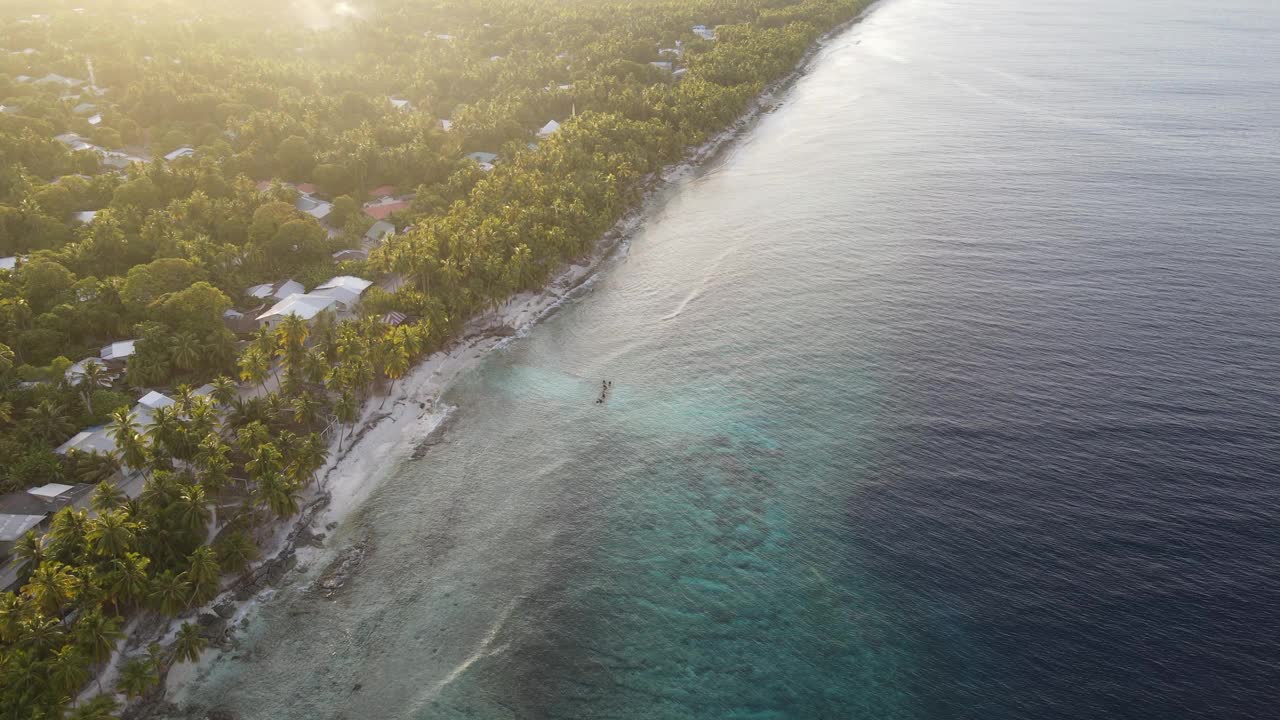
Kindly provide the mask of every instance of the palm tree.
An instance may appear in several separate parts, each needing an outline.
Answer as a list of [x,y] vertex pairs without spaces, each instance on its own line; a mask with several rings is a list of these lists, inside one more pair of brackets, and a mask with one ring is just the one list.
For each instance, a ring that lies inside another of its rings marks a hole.
[[20,578],[28,578],[43,561],[45,554],[45,539],[34,531],[28,531],[15,544],[13,553],[20,563],[18,574]]
[[297,446],[290,467],[292,479],[299,484],[309,484],[314,478],[314,473],[322,467],[326,461],[328,456],[326,447],[322,437],[317,433],[312,432],[308,435],[301,444]]
[[319,416],[323,404],[312,393],[303,393],[292,399],[290,403],[293,413],[294,422],[305,425],[309,429],[313,426]]
[[137,525],[130,521],[127,514],[119,510],[115,510],[103,513],[90,522],[87,539],[99,556],[106,558],[118,558],[131,551],[136,540]]
[[33,616],[24,619],[20,625],[20,636],[24,644],[43,654],[63,645],[65,641],[65,633],[62,625],[58,620],[36,612]]
[[180,492],[177,499],[172,508],[179,525],[187,530],[203,535],[211,519],[211,512],[208,506],[209,502],[204,488],[198,483],[184,487]]
[[112,580],[108,589],[115,603],[130,607],[136,606],[145,600],[150,590],[150,582],[148,574],[150,558],[133,552],[112,560]]
[[172,360],[175,366],[184,370],[192,370],[197,367],[203,354],[204,349],[199,339],[194,333],[186,332],[179,332],[172,337],[170,344],[170,349]]
[[259,556],[258,548],[247,534],[241,531],[235,531],[219,539],[215,546],[218,561],[221,567],[233,572],[240,572]]
[[380,404],[379,409],[384,404],[387,398],[393,393],[395,382],[403,376],[409,367],[409,354],[405,344],[401,338],[397,337],[385,346],[385,353],[383,368],[384,375],[392,381],[387,393]]
[[251,459],[245,463],[245,469],[251,476],[258,477],[281,473],[285,465],[283,455],[272,442],[263,442],[257,445],[242,445],[251,455]]
[[267,356],[255,347],[250,347],[240,356],[240,377],[246,382],[260,384],[264,392],[266,392],[266,381],[270,372],[270,362]]
[[228,478],[232,465],[228,457],[230,449],[219,434],[210,432],[201,442],[193,460],[201,484],[215,492],[221,489]]
[[13,404],[6,400],[4,401],[0,401],[0,426],[6,425],[12,422],[13,418]]
[[184,574],[176,574],[171,570],[166,570],[153,578],[149,598],[154,609],[166,615],[175,615],[185,607],[190,596],[190,584],[186,579]]
[[206,398],[199,397],[194,399],[188,412],[189,420],[188,434],[192,437],[203,438],[216,430],[219,422],[218,414],[212,401]]
[[119,408],[111,414],[111,421],[109,425],[109,432],[116,446],[116,451],[122,464],[136,470],[147,468],[147,457],[146,446],[139,432],[137,416],[126,408]]
[[71,507],[65,507],[54,514],[48,535],[49,539],[49,548],[51,555],[69,562],[78,557],[84,548],[86,534],[89,527],[88,513],[83,510],[76,510]]
[[100,609],[94,609],[80,615],[73,629],[73,633],[79,645],[95,663],[103,662],[110,657],[117,643],[124,635],[120,628],[120,618],[105,616]]
[[193,403],[196,397],[194,393],[196,391],[190,384],[184,383],[176,386],[173,391],[172,396],[174,403],[173,407],[175,412],[179,417],[189,414]]
[[151,424],[145,433],[151,441],[153,450],[163,448],[170,455],[174,457],[181,457],[181,435],[183,428],[182,422],[174,406],[156,408],[153,412]]
[[180,485],[174,473],[162,470],[156,472],[144,484],[140,499],[144,506],[154,508],[166,508],[175,501],[180,491]]
[[280,474],[274,472],[258,477],[254,493],[254,498],[258,505],[270,511],[282,520],[298,513],[300,496],[297,485]]
[[27,607],[21,597],[13,593],[0,593],[0,641],[7,642],[13,642],[21,636],[21,626]]
[[113,483],[104,481],[98,484],[93,493],[91,500],[91,506],[95,512],[102,513],[122,507],[127,499],[126,494]]
[[47,399],[28,409],[27,413],[28,421],[28,426],[36,436],[52,444],[57,444],[66,439],[74,430],[74,426],[66,414],[65,408],[55,401]]
[[321,350],[317,348],[312,348],[303,359],[304,373],[308,381],[314,384],[319,384],[323,382],[324,378],[330,367],[329,360]]
[[79,586],[78,580],[62,562],[48,561],[43,563],[35,570],[27,584],[22,589],[23,594],[31,598],[40,609],[52,616],[60,616],[61,610],[74,599]]
[[88,667],[88,659],[75,645],[64,645],[55,653],[50,665],[50,683],[60,696],[73,696],[87,681],[89,676]]
[[237,396],[237,388],[234,381],[224,375],[220,375],[214,379],[211,383],[213,387],[210,397],[217,403],[222,406],[229,405]]
[[191,553],[189,569],[185,572],[193,587],[193,602],[204,602],[217,594],[220,571],[213,549],[207,545],[203,545]]
[[[353,393],[350,389],[344,389],[334,407],[334,411],[337,419],[344,427],[355,423],[358,418],[358,412],[359,408]],[[340,429],[338,441],[339,447],[341,449],[342,437],[342,432]]]
[[277,356],[286,362],[287,367],[293,366],[301,357],[309,332],[309,328],[306,322],[298,315],[290,314],[283,319],[275,331],[277,346]]
[[176,659],[180,661],[197,662],[202,651],[208,646],[205,638],[201,636],[199,627],[184,622],[176,634],[174,646]]
[[78,387],[88,412],[92,415],[94,411],[92,405],[92,393],[108,383],[108,375],[105,366],[93,360],[89,360],[84,366],[79,380]]
[[158,682],[158,676],[154,664],[150,658],[134,658],[125,663],[120,669],[116,688],[119,692],[123,692],[130,699],[142,696]]

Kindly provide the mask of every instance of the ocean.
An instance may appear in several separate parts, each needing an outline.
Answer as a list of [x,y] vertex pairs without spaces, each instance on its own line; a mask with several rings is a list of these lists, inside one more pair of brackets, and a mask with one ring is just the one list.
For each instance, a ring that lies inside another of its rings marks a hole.
[[359,542],[368,549],[359,571],[332,599],[308,589],[322,562],[260,605],[234,657],[219,658],[179,700],[252,718],[610,718],[1141,719],[1274,717],[1280,698],[1280,6],[1272,0],[1073,0],[882,0],[860,24],[825,43],[806,74],[731,149],[666,188],[637,232],[580,297],[460,378],[444,399],[457,408],[442,440],[417,461],[399,455],[367,502],[325,541],[331,553]]

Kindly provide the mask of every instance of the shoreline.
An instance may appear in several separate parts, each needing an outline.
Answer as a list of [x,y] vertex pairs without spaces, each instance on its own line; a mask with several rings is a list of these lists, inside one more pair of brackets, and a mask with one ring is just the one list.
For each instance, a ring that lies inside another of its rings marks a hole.
[[[274,595],[276,588],[293,584],[286,576],[295,570],[319,571],[310,586],[338,589],[358,569],[347,552],[334,552],[323,542],[327,534],[342,525],[404,460],[421,458],[445,431],[457,408],[443,404],[442,398],[456,380],[513,339],[521,337],[568,302],[587,292],[605,265],[625,249],[667,190],[707,167],[735,144],[762,116],[776,108],[779,96],[791,89],[830,40],[862,21],[879,3],[872,3],[852,18],[828,30],[813,41],[789,73],[765,86],[733,123],[698,146],[688,149],[681,160],[644,179],[639,201],[597,240],[589,255],[565,266],[542,289],[515,294],[497,309],[467,320],[461,337],[415,364],[388,395],[368,398],[355,424],[330,442],[327,462],[317,473],[318,480],[304,492],[299,514],[266,530],[261,558],[209,602],[187,614],[189,623],[212,616],[220,619],[218,636],[198,662],[176,664],[168,669],[153,697],[128,704],[125,717],[149,717],[153,711],[183,713],[169,700],[201,680],[211,666],[233,650],[233,636],[259,604]],[[125,641],[124,650],[135,652],[153,640],[170,638],[182,618],[170,618],[161,623],[143,623]],[[113,659],[102,672],[99,681],[112,681],[116,663]]]

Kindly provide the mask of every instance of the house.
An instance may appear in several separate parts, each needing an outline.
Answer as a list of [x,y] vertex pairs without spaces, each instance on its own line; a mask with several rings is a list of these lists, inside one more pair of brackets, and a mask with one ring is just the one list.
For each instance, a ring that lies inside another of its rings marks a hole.
[[273,283],[257,285],[245,290],[245,295],[260,300],[281,300],[292,295],[305,293],[305,286],[290,278]]
[[453,41],[456,38],[453,35],[444,33],[438,33],[434,35],[436,39],[449,42]]
[[494,153],[486,152],[473,152],[466,155],[467,158],[479,164],[481,169],[486,172],[491,171],[494,167],[498,156]]
[[123,170],[136,163],[145,163],[146,161],[142,158],[119,152],[102,150],[101,153],[101,163],[105,166],[114,168],[119,170]]
[[291,186],[297,191],[305,195],[313,195],[318,192],[318,187],[312,183],[301,183]]
[[81,103],[72,109],[72,112],[77,115],[87,115],[93,113],[96,109],[97,106],[91,103]]
[[16,105],[8,105],[0,104],[0,113],[19,113],[22,108]]
[[[246,313],[238,311],[234,309],[227,309],[222,315],[222,319],[225,327],[234,333],[239,334],[246,334],[251,333],[257,329],[258,325],[256,318],[257,312]],[[259,309],[264,306],[259,306]]]
[[[0,498],[0,558],[8,558],[12,553],[14,547],[19,539],[29,531],[36,528],[46,520],[46,514],[17,513],[8,511]],[[23,495],[26,493],[12,493],[12,495]]]
[[341,305],[340,310],[349,311],[355,308],[358,304],[361,296],[373,283],[367,280],[353,276],[337,276],[318,286],[310,295],[314,296],[329,297],[334,299]]
[[294,205],[296,209],[321,221],[325,221],[332,212],[333,208],[332,203],[317,199],[309,195],[301,194],[295,201]]
[[391,197],[395,194],[395,187],[391,185],[382,185],[369,191],[369,197],[375,199],[381,199]]
[[372,225],[364,235],[365,241],[374,245],[380,244],[388,237],[395,234],[395,226],[390,222],[383,220],[379,220]]
[[453,126],[453,122],[449,119],[445,119],[443,118],[439,120],[440,126],[444,132],[449,132]]
[[375,220],[384,220],[393,213],[407,210],[411,205],[411,195],[399,198],[383,198],[375,202],[366,203],[363,209],[364,213]]
[[0,270],[7,271],[13,271],[16,267],[19,260],[18,256],[8,256],[4,257],[0,257]]
[[53,451],[57,454],[65,455],[74,450],[87,453],[110,454],[115,452],[116,445],[109,432],[105,426],[95,426],[81,431]]
[[69,485],[56,483],[49,483],[42,486],[27,489],[27,493],[37,498],[44,503],[51,513],[68,506],[80,509],[87,506],[91,495],[94,489],[94,485],[82,484]]
[[705,40],[711,41],[716,39],[714,30],[710,30],[704,25],[695,25],[691,28],[691,32],[696,35]]
[[408,111],[412,110],[412,103],[406,99],[393,96],[388,98],[388,100],[393,107],[397,110],[404,111]]
[[685,68],[681,68],[676,70],[672,72],[672,78],[676,80],[682,80],[686,75],[689,69]]
[[668,61],[653,61],[648,64],[670,73],[673,69],[673,63]]
[[382,316],[380,320],[383,324],[391,326],[398,326],[402,324],[407,320],[407,316],[404,314],[396,311],[392,311]]
[[675,48],[665,48],[659,49],[658,53],[660,57],[667,57],[678,58],[682,56],[682,47],[677,47]]
[[65,133],[54,137],[54,139],[61,143],[72,151],[93,150],[98,149],[93,145],[80,136],[74,133]]
[[95,114],[86,119],[89,125],[93,126],[97,126],[101,124],[103,119],[101,114]]
[[190,157],[196,155],[196,150],[189,146],[182,146],[165,155],[164,158],[167,161],[172,162],[182,158]]
[[134,354],[136,340],[117,341],[105,346],[101,349],[100,356],[101,360],[108,368],[116,370],[123,369],[127,362],[128,358]]
[[551,120],[538,131],[537,135],[541,138],[548,137],[560,129],[561,125],[556,120]]
[[[74,385],[78,384],[85,375],[87,368],[90,364],[95,364],[107,371],[107,368],[100,358],[92,357],[80,360],[68,367],[64,374],[65,379],[70,383]],[[105,387],[110,385],[110,381],[106,374],[99,383]]]
[[79,86],[84,84],[84,81],[64,76],[54,73],[50,73],[45,76],[35,80],[33,84],[40,85],[59,85],[70,88]]
[[98,213],[98,211],[80,211],[72,214],[72,219],[76,222],[82,224],[88,224],[92,222]]
[[305,321],[310,322],[323,312],[337,312],[338,300],[334,297],[310,294],[294,294],[277,303],[256,318],[258,322],[273,330],[289,315],[296,315]]
[[337,263],[348,261],[363,261],[368,259],[368,252],[362,249],[343,249],[332,254],[332,259]]
[[[54,450],[56,454],[65,455],[73,451],[111,455],[115,453],[117,448],[111,430],[105,426],[95,426],[83,430]],[[162,407],[169,407],[175,404],[174,400],[156,391],[150,391],[133,406],[131,412],[143,433],[153,424],[154,411]],[[124,466],[110,481],[118,483],[121,490],[130,498],[135,498],[140,495],[145,482],[141,470]]]

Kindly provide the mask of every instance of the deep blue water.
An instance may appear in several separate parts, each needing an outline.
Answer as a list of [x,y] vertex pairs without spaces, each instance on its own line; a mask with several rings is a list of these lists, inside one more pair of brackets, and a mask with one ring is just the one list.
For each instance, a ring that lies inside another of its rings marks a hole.
[[[418,437],[389,455],[388,475],[329,547],[367,541],[370,555],[351,585],[331,601],[307,590],[306,577],[264,605],[238,657],[219,660],[186,701],[234,708],[247,718],[1273,718],[1280,699],[1280,286],[1280,7],[1273,0],[1153,1],[884,0],[860,26],[830,42],[783,102],[713,166],[673,185],[628,247],[581,298],[464,377],[446,398],[459,409],[444,441],[417,462],[404,457]],[[616,384],[605,407],[592,403],[605,376]]]

